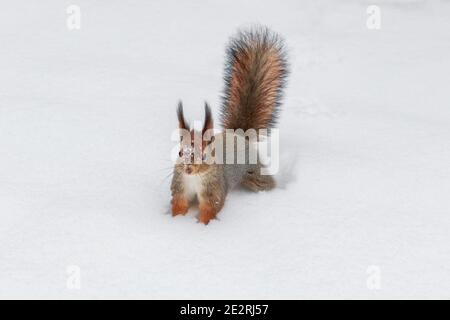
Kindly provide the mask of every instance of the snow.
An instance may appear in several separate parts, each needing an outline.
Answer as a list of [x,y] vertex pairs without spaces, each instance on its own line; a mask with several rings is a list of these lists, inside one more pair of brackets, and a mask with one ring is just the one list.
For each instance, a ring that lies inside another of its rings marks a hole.
[[[224,2],[188,1],[18,1],[0,7],[0,298],[153,298],[226,299],[373,298],[450,298],[450,98],[450,3],[446,1],[262,1]],[[172,131],[176,125],[175,107],[179,98],[184,100],[186,116],[192,120],[202,118],[204,99],[210,103],[217,120],[225,43],[237,28],[253,23],[263,23],[285,36],[292,69],[280,119],[281,163],[277,190],[256,194],[240,189],[230,193],[218,219],[206,227],[196,222],[194,209],[186,216],[173,218],[169,213]],[[381,30],[370,30],[366,27],[367,5],[378,4],[381,10]],[[73,3],[81,8],[81,30],[68,30],[66,8]],[[81,289],[68,288],[68,266],[79,266]],[[369,285],[376,276],[379,286]]]

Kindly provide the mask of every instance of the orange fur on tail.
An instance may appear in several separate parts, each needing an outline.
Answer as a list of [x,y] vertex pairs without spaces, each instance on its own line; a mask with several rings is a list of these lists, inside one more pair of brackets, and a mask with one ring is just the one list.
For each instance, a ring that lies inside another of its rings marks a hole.
[[280,103],[282,92],[287,74],[287,66],[286,59],[281,38],[264,27],[260,27],[249,31],[240,32],[236,37],[232,38],[228,47],[225,74],[225,85],[221,118],[224,129],[262,129],[269,128],[275,123]]

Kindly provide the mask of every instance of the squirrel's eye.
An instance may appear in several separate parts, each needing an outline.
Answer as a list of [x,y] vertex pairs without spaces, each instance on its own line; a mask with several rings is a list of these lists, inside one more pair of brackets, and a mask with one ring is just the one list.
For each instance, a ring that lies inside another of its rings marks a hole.
[[183,153],[182,151],[179,151],[178,155],[180,156],[178,157],[182,157]]

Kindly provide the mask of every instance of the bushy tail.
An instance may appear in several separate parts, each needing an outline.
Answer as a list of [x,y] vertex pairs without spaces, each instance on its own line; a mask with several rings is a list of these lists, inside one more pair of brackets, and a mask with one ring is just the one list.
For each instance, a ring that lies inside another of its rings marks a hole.
[[221,115],[222,124],[225,129],[261,129],[270,128],[275,124],[279,110],[283,89],[287,75],[287,63],[282,40],[277,34],[264,27],[259,27],[244,31],[240,31],[230,42],[227,49],[227,56],[225,70],[225,87]]

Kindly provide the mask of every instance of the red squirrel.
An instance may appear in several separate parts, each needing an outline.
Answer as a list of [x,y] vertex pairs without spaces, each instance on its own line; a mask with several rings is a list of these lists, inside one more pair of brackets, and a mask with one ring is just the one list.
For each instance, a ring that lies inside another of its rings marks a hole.
[[[255,27],[248,30],[240,30],[236,36],[232,37],[227,47],[224,79],[225,87],[222,98],[221,119],[223,129],[241,129],[245,132],[249,129],[269,129],[274,126],[279,112],[283,90],[288,72],[286,55],[281,37],[265,27]],[[189,133],[180,140],[179,160],[175,165],[171,188],[172,195],[171,208],[173,216],[186,214],[191,204],[197,200],[199,205],[198,221],[207,225],[214,218],[222,208],[228,191],[237,185],[241,185],[253,191],[269,190],[275,187],[275,179],[270,175],[263,175],[260,171],[262,165],[258,159],[255,163],[231,164],[218,161],[205,161],[208,148],[217,138],[223,138],[224,133],[215,134],[210,140],[202,139],[202,143],[194,143],[194,138],[197,134],[203,137],[207,131],[213,129],[213,121],[210,108],[205,102],[205,119],[202,131],[198,132],[190,128],[184,117],[182,104],[180,101],[177,111],[179,129]],[[241,134],[235,137],[245,139],[247,153],[251,146]],[[214,158],[218,152],[213,152],[208,155]],[[224,148],[224,153],[231,151]],[[192,161],[182,161],[187,159]]]

